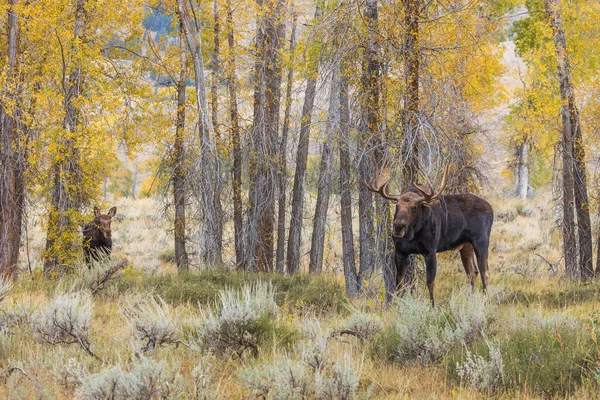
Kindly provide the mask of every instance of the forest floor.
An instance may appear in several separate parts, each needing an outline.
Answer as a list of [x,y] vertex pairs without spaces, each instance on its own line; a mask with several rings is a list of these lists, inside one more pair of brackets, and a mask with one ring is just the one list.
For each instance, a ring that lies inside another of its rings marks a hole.
[[[308,398],[402,398],[480,398],[486,394],[501,398],[599,398],[600,354],[597,344],[600,320],[597,301],[600,282],[574,283],[565,279],[561,271],[560,243],[550,199],[542,194],[524,204],[516,199],[490,198],[495,210],[490,259],[491,287],[487,297],[471,292],[457,253],[440,256],[436,292],[438,303],[433,310],[426,299],[424,282],[418,281],[413,297],[407,295],[386,306],[379,275],[367,283],[368,293],[358,300],[345,297],[339,252],[330,248],[327,254],[328,272],[318,277],[243,274],[225,269],[192,271],[178,276],[169,251],[171,239],[160,222],[153,200],[118,200],[118,217],[113,223],[115,251],[112,265],[127,264],[105,288],[94,290],[99,275],[84,268],[65,280],[48,282],[40,279],[39,262],[32,262],[32,275],[25,265],[19,282],[6,289],[0,308],[0,398],[105,398],[109,387],[116,388],[117,399],[140,395],[140,387],[153,387],[155,398],[255,398],[295,398],[293,392]],[[40,231],[30,230],[30,260],[39,260],[43,238]],[[230,327],[242,330],[247,346],[222,343],[223,337],[236,338]],[[257,281],[271,282],[275,295],[262,286],[246,289],[246,298],[236,296],[245,286]],[[312,369],[309,354],[322,359],[317,369]],[[498,349],[502,359],[493,361],[493,349]],[[270,295],[277,306],[267,306]],[[349,335],[339,334],[341,329],[352,331]]]

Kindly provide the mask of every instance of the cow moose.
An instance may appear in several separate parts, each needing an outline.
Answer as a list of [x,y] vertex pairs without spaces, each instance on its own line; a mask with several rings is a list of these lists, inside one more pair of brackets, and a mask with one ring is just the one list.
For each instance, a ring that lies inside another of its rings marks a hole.
[[461,260],[472,287],[474,287],[478,272],[480,272],[483,287],[485,292],[488,284],[488,252],[491,228],[493,221],[493,208],[486,200],[472,194],[456,194],[442,195],[447,183],[449,170],[447,165],[439,190],[435,193],[430,184],[428,189],[413,182],[405,191],[397,195],[388,194],[387,189],[390,178],[389,170],[384,166],[381,172],[376,175],[375,186],[366,184],[367,188],[386,199],[396,203],[392,234],[395,247],[396,289],[400,288],[403,281],[410,255],[419,254],[424,256],[426,264],[426,280],[431,302],[434,307],[434,285],[437,269],[436,253],[452,250],[460,251]]
[[83,247],[86,263],[90,269],[92,260],[98,261],[103,257],[110,256],[112,249],[111,224],[112,217],[116,214],[117,208],[113,207],[109,210],[107,214],[101,214],[99,207],[94,207],[94,220],[88,224],[83,229]]

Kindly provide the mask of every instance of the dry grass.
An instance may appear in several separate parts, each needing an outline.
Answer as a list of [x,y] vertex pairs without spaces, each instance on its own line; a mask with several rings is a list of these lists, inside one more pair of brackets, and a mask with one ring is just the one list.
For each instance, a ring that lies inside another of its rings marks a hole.
[[[58,293],[70,289],[75,281],[47,282],[33,279],[25,272],[0,306],[2,325],[8,327],[9,335],[0,335],[0,398],[72,398],[81,385],[76,370],[82,370],[83,375],[98,372],[117,363],[127,370],[141,345],[120,313],[119,303],[141,301],[151,295],[165,294],[166,282],[174,289],[184,284],[184,277],[161,282],[156,276],[174,274],[175,268],[171,263],[158,261],[159,252],[170,249],[172,240],[153,200],[118,200],[119,213],[113,225],[115,256],[128,258],[130,266],[124,273],[123,282],[109,286],[94,297],[89,339],[96,359],[75,345],[51,345],[38,342],[28,322],[29,314],[45,305]],[[586,335],[593,337],[593,325],[600,319],[597,302],[600,286],[597,282],[584,285],[568,282],[562,278],[558,236],[551,227],[554,218],[546,208],[548,198],[541,196],[524,206],[518,200],[492,199],[496,214],[490,259],[492,298],[499,303],[487,335],[493,340],[506,340],[508,321],[534,314],[552,315],[558,312],[581,322]],[[284,302],[274,328],[261,326],[255,329],[269,329],[273,338],[262,342],[257,359],[250,355],[219,357],[185,345],[194,326],[201,322],[198,306],[185,300],[192,292],[195,298],[210,299],[213,294],[197,297],[202,291],[203,278],[189,279],[185,285],[200,285],[195,292],[183,291],[178,299],[167,300],[172,315],[176,315],[176,335],[183,344],[158,347],[148,356],[157,361],[164,360],[170,369],[181,376],[174,397],[193,398],[194,388],[192,372],[201,363],[210,376],[211,386],[218,398],[241,398],[250,396],[237,375],[243,369],[277,362],[285,354],[299,361],[302,347],[308,338],[301,333],[308,318],[317,318],[325,335],[340,329],[351,319],[348,309],[379,315],[385,326],[391,326],[397,318],[397,311],[381,304],[378,297],[357,299],[348,304],[341,298],[339,305],[320,309],[317,303],[308,308],[302,301]],[[446,360],[426,366],[401,364],[372,357],[368,344],[353,336],[341,336],[330,339],[327,352],[330,360],[344,360],[349,356],[360,375],[358,398],[430,399],[435,398],[477,399],[485,395],[459,382],[448,372]],[[467,280],[457,254],[447,254],[440,258],[436,292],[440,307],[446,307],[452,294],[467,287]],[[599,398],[592,366],[585,381],[564,392],[548,393],[537,391],[528,383],[492,394],[497,398],[519,398],[528,399],[554,397]],[[339,270],[341,264],[337,215],[334,210],[330,223],[333,228],[327,240],[327,263],[330,272]],[[42,228],[38,224],[29,228],[29,256],[33,267],[39,267],[43,239]],[[598,362],[599,353],[590,354],[590,366]],[[249,276],[231,276],[232,282],[243,282]],[[285,290],[299,290],[292,285],[307,285],[299,279]],[[276,336],[296,332],[285,341]],[[423,293],[425,284],[420,284],[416,295]],[[341,286],[342,278],[338,273],[334,278]],[[380,280],[377,276],[370,284],[377,286]]]

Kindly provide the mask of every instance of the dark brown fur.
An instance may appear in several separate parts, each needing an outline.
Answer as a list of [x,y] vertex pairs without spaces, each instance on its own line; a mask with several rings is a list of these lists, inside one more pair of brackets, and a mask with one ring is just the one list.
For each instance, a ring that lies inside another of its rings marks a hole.
[[99,208],[95,207],[94,212],[95,217],[93,221],[86,225],[83,229],[83,247],[86,264],[90,267],[92,260],[98,261],[103,257],[110,257],[112,249],[112,243],[111,226],[112,218],[116,213],[116,207],[112,207],[107,214],[101,214]]
[[417,189],[413,188],[398,197],[394,222],[395,261],[397,270],[396,279],[396,288],[401,287],[409,260],[410,254],[422,254],[426,259],[426,277],[432,303],[434,303],[434,283],[437,270],[437,262],[436,253],[452,250],[459,250],[465,270],[473,287],[478,272],[480,272],[484,291],[487,287],[488,256],[489,240],[493,219],[493,210],[490,204],[480,197],[470,194],[455,194],[439,196],[433,203],[424,202]]

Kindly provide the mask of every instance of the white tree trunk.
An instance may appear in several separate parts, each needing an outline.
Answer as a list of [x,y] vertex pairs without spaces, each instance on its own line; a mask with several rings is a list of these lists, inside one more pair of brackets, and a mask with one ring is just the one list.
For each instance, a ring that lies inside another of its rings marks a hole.
[[518,168],[517,194],[521,199],[526,200],[528,193],[529,180],[528,159],[528,149],[527,145],[524,140],[520,145],[518,151],[518,163],[517,170]]
[[202,53],[200,29],[192,21],[185,0],[177,0],[178,12],[185,34],[187,44],[192,56],[196,90],[196,101],[198,112],[198,118],[200,149],[200,156],[199,165],[196,172],[199,180],[198,184],[194,191],[199,200],[202,213],[201,231],[202,235],[199,246],[201,260],[209,266],[215,266],[220,258],[218,243],[220,243],[219,236],[220,229],[219,224],[223,221],[218,211],[222,208],[215,204],[215,195],[218,185],[217,179],[220,177],[218,160],[216,156],[216,147],[211,140],[210,131],[214,130],[208,116],[208,110]]

